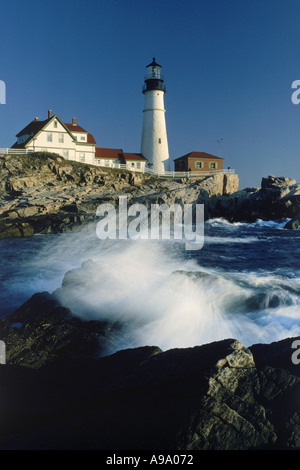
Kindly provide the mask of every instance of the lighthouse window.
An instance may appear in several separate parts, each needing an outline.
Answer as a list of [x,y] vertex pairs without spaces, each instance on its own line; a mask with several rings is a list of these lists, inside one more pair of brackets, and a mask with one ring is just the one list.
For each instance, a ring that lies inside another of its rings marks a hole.
[[161,144],[161,138],[159,138],[158,141],[159,144]]

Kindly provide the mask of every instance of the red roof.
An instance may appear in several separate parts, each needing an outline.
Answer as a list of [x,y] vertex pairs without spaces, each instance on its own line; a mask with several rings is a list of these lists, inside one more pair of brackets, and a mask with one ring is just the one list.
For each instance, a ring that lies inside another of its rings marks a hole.
[[87,131],[80,126],[79,125],[75,125],[71,123],[64,123],[67,128],[72,132],[78,132],[87,133]]
[[141,154],[139,153],[124,153],[124,156],[125,160],[133,160],[144,161],[148,160]]
[[102,148],[97,148],[96,146],[95,153],[95,158],[110,159],[118,159],[123,158],[123,153],[122,149]]
[[[92,134],[88,133],[85,129],[84,130],[81,126],[72,124],[73,123],[64,123],[67,128],[73,133],[83,133],[87,134],[87,143],[92,144],[96,144],[96,142]],[[82,142],[77,142],[80,143],[84,143]]]
[[209,154],[205,152],[196,152],[194,151],[182,156],[175,159],[174,160],[174,161],[187,158],[207,159],[220,159],[224,160],[223,158],[215,156],[216,155]]
[[146,159],[139,153],[124,153],[122,149],[102,148],[96,148],[95,157],[95,158],[110,159],[118,159],[125,160],[125,162],[129,160],[132,161],[146,161]]

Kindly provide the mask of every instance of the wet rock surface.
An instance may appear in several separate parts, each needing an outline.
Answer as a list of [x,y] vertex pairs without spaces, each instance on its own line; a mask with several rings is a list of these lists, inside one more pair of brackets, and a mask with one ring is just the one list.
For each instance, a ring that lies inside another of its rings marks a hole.
[[112,325],[95,321],[82,321],[60,305],[56,298],[46,292],[34,296],[13,314],[0,321],[0,334],[7,346],[7,365],[0,365],[0,382],[2,402],[1,412],[0,447],[4,449],[144,449],[202,450],[208,449],[300,449],[300,369],[291,360],[293,338],[270,344],[258,344],[247,348],[234,338],[190,348],[162,351],[159,347],[151,345],[133,349],[126,349],[104,357],[105,342],[113,339]]
[[211,199],[212,213],[214,217],[223,217],[233,222],[253,222],[259,219],[266,220],[294,219],[294,222],[290,222],[286,228],[295,229],[299,227],[300,205],[300,186],[293,178],[270,176],[261,179],[261,188],[247,188],[233,193],[223,197],[215,197]]

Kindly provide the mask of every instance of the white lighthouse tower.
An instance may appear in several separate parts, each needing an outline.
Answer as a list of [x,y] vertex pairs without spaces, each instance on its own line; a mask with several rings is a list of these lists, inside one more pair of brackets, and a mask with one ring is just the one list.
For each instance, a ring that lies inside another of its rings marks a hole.
[[153,169],[156,173],[162,173],[169,170],[169,156],[167,136],[164,103],[164,95],[166,91],[160,65],[156,63],[154,57],[152,63],[146,67],[147,70],[145,78],[145,83],[143,87],[143,92],[145,99],[142,134],[141,145],[141,153],[148,161],[148,166]]

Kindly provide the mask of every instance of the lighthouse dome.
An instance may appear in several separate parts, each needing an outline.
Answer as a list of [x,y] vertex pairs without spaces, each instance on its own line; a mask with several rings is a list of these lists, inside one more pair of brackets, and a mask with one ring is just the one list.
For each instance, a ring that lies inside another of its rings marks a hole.
[[145,83],[142,91],[144,92],[150,90],[161,90],[165,92],[166,92],[166,88],[163,84],[164,78],[161,72],[161,70],[162,66],[157,63],[155,59],[155,57],[154,56],[152,62],[148,65],[146,67],[147,71],[145,77]]

